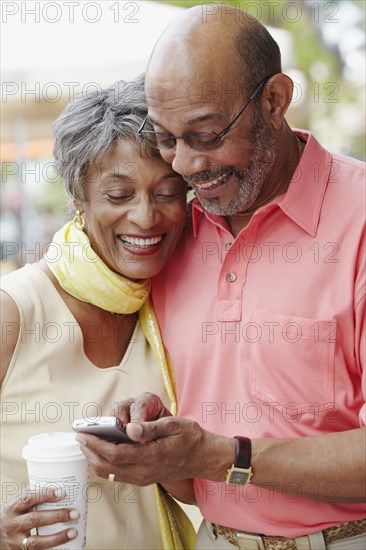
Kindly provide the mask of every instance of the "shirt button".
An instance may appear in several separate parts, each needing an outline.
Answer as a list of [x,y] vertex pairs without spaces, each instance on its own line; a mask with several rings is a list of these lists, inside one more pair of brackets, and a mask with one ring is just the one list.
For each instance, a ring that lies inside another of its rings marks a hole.
[[228,282],[233,282],[237,279],[237,275],[235,273],[231,272],[227,274],[227,278]]
[[229,250],[232,243],[230,242],[226,243],[225,244],[225,249],[226,251]]

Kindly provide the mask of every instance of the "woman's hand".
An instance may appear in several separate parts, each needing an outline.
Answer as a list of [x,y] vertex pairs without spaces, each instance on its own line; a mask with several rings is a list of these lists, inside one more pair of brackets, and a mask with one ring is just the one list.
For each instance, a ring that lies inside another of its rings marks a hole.
[[80,514],[77,510],[68,508],[59,508],[51,510],[34,510],[34,507],[41,504],[58,502],[66,497],[65,491],[61,490],[30,490],[28,489],[19,496],[8,503],[2,506],[0,513],[1,532],[0,543],[1,550],[20,550],[23,540],[27,538],[27,546],[29,550],[43,550],[63,544],[77,537],[77,530],[73,528],[66,529],[53,535],[42,536],[38,535],[30,535],[31,529],[58,523],[71,522],[79,519]]

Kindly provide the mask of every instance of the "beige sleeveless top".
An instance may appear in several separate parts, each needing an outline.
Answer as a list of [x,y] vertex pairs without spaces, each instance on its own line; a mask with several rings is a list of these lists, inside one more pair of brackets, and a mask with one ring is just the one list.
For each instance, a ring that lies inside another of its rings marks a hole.
[[[57,431],[70,431],[72,421],[77,418],[111,414],[108,408],[116,402],[146,391],[158,394],[167,405],[168,400],[163,389],[160,373],[138,322],[122,362],[114,367],[103,369],[98,368],[85,356],[81,329],[48,277],[35,265],[28,265],[1,278],[1,288],[14,299],[20,312],[20,333],[14,354],[1,390],[1,462],[0,466],[2,502],[6,502],[18,494],[27,484],[26,463],[20,454],[29,437],[39,433]],[[108,549],[160,549],[161,545],[153,486],[141,488],[129,484],[113,483],[97,477],[91,469],[88,515],[87,548],[95,550]],[[90,330],[98,338],[97,326],[91,323]],[[5,334],[15,330],[10,323],[5,329]]]

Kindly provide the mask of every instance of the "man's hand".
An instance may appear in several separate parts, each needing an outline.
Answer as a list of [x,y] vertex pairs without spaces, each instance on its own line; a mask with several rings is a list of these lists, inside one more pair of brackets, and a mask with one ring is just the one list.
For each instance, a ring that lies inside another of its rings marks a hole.
[[[99,476],[107,478],[110,473],[115,474],[116,480],[143,486],[158,482],[166,486],[175,481],[196,478],[220,482],[225,480],[227,470],[235,460],[235,439],[217,435],[202,429],[198,423],[185,418],[166,416],[167,412],[159,398],[151,394],[146,394],[134,400],[130,400],[128,418],[131,422],[127,426],[127,435],[137,443],[116,445],[102,441],[94,436],[79,434],[77,438],[83,450]],[[366,482],[365,454],[366,428],[360,428],[324,435],[293,438],[264,438],[252,440],[252,453],[253,483],[279,492],[293,485],[296,492],[300,490],[303,498],[314,499],[314,483],[319,489],[316,495],[316,501],[355,502],[364,502]],[[329,487],[335,487],[335,494],[329,495]]]
[[119,407],[121,420],[131,420],[126,429],[127,434],[137,445],[121,444],[117,445],[103,441],[94,436],[79,433],[76,437],[83,451],[100,477],[107,478],[110,473],[115,474],[115,480],[142,486],[157,483],[171,482],[194,477],[223,481],[228,467],[233,463],[235,452],[235,443],[233,439],[217,435],[202,429],[197,422],[182,418],[170,416],[158,397],[151,394],[144,394],[133,400],[129,400]]
[[128,399],[120,402],[113,407],[112,414],[120,418],[124,424],[131,422],[151,421],[171,415],[170,411],[166,408],[158,396],[151,393],[145,392],[136,397]]

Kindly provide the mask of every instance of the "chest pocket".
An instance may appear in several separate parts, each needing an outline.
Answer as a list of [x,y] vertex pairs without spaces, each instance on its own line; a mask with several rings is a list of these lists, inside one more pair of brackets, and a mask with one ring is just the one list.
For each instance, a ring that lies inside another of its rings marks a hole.
[[315,406],[324,409],[328,403],[334,403],[334,360],[337,326],[335,320],[324,320],[303,318],[279,314],[256,308],[254,318],[260,337],[252,346],[251,360],[252,378],[252,391],[254,396],[265,402],[271,402],[278,410],[292,403],[296,409],[304,412],[309,411]]

